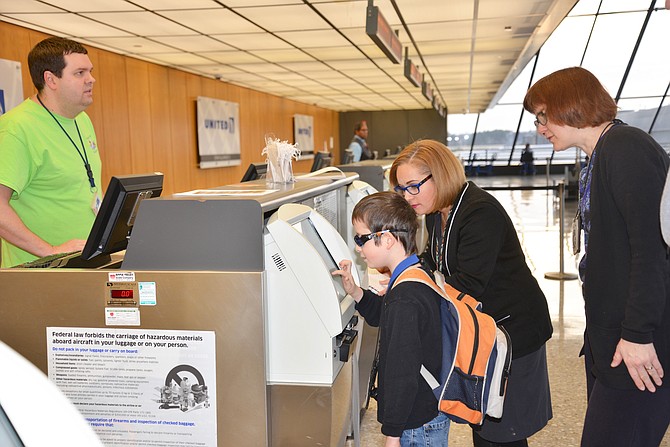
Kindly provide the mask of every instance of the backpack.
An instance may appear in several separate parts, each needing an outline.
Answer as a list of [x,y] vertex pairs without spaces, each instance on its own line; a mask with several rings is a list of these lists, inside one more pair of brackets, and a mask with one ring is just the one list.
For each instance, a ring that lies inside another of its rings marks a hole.
[[402,272],[394,282],[394,286],[405,281],[416,281],[429,286],[444,298],[440,303],[443,353],[440,376],[437,380],[422,364],[421,373],[437,397],[439,411],[444,412],[454,422],[481,425],[486,416],[501,419],[507,382],[511,367],[512,347],[510,337],[502,326],[498,326],[492,317],[482,312],[480,303],[470,296],[445,283],[442,289],[424,270],[417,266],[413,266]]

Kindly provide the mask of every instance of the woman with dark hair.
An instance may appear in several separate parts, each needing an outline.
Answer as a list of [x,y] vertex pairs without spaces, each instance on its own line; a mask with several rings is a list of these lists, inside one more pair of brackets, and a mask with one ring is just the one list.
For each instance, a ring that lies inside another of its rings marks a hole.
[[428,245],[421,258],[429,269],[444,276],[444,280],[455,288],[476,298],[483,304],[483,310],[506,328],[512,340],[512,363],[502,420],[486,419],[482,427],[473,427],[473,442],[476,447],[504,446],[513,447],[528,446],[527,438],[545,426],[552,415],[546,356],[545,344],[552,334],[552,326],[545,296],[529,270],[513,224],[503,207],[494,197],[471,182],[467,182],[462,164],[446,146],[434,140],[421,140],[407,146],[398,156],[391,167],[390,181],[396,192],[401,193],[418,215],[424,215],[429,236]]
[[536,116],[537,131],[551,142],[555,152],[578,146],[588,157],[590,162],[581,172],[578,211],[584,235],[585,254],[578,263],[585,303],[586,325],[584,349],[588,396],[588,404],[582,437],[582,446],[659,446],[670,422],[670,387],[663,381],[664,371],[670,364],[670,263],[661,234],[658,211],[670,158],[657,142],[644,131],[627,125],[616,118],[617,105],[593,74],[579,66],[557,71],[541,79],[530,88],[524,100],[524,108]]

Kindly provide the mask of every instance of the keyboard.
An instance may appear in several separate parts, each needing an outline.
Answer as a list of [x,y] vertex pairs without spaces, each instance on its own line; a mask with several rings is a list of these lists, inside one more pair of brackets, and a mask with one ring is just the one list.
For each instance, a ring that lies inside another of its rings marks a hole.
[[13,268],[57,268],[62,267],[66,265],[70,259],[77,257],[81,254],[81,251],[75,251],[73,252],[59,253],[45,256],[38,259],[14,266]]

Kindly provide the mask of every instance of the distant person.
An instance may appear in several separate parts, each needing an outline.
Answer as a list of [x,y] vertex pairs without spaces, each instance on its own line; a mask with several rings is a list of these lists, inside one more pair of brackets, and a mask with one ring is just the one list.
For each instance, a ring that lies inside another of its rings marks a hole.
[[40,41],[28,54],[28,66],[37,93],[0,117],[0,237],[2,241],[2,268],[30,261],[47,255],[82,250],[101,202],[101,164],[95,132],[91,121],[84,111],[93,101],[92,91],[95,80],[92,75],[93,66],[84,47],[78,43],[58,36]]
[[348,148],[353,152],[353,161],[356,162],[364,160],[373,159],[374,157],[373,153],[369,149],[367,144],[368,128],[366,121],[357,122],[354,128],[354,136]]
[[398,194],[388,191],[365,196],[355,207],[352,216],[357,251],[364,257],[369,267],[392,272],[386,295],[380,296],[355,284],[351,273],[352,263],[348,260],[340,262],[340,269],[332,273],[342,275],[344,289],[357,301],[356,308],[370,325],[379,327],[378,416],[382,433],[387,436],[385,447],[447,447],[450,421],[445,414],[438,411],[438,402],[430,387],[419,372],[423,364],[433,374],[441,372],[442,346],[440,316],[440,296],[428,285],[412,281],[400,282],[393,288],[395,279],[407,269],[421,268],[417,254],[416,237],[418,226],[417,216],[411,206]]
[[527,143],[524,148],[521,155],[522,171],[522,175],[535,175],[536,171],[534,164],[534,157],[532,149],[530,148],[530,144]]
[[584,348],[588,401],[581,443],[582,447],[601,446],[659,446],[670,423],[670,381],[664,379],[665,370],[670,371],[670,263],[659,225],[659,206],[670,162],[667,152],[646,132],[616,120],[617,104],[596,77],[584,68],[572,67],[553,72],[538,81],[527,91],[523,108],[536,116],[537,131],[551,142],[556,153],[576,146],[589,157],[588,165],[581,172],[578,209],[584,236],[585,252],[579,264],[586,315]]

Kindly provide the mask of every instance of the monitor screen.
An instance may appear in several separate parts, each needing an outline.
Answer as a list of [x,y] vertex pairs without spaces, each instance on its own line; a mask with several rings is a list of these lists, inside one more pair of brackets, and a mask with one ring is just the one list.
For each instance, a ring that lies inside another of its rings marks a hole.
[[266,177],[267,169],[267,163],[251,163],[242,178],[240,182],[254,181],[252,180],[262,179]]
[[[310,243],[316,250],[324,262],[329,272],[331,273],[335,270],[339,270],[338,264],[331,254],[312,222],[311,219],[307,218],[294,225],[294,226]],[[337,275],[331,276],[339,301],[341,302],[347,294],[343,286],[341,276]]]
[[81,254],[81,259],[88,260],[100,255],[108,255],[123,250],[127,247],[128,241],[140,203],[145,199],[161,196],[163,182],[163,173],[158,173],[137,175],[112,176],[101,205],[86,243]]
[[349,164],[354,162],[354,155],[352,150],[347,149],[345,152],[344,159],[342,164]]
[[332,155],[328,152],[315,152],[313,162],[310,172],[314,172],[318,170],[331,165],[332,161]]

